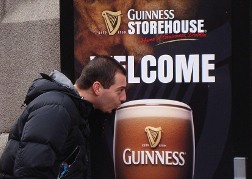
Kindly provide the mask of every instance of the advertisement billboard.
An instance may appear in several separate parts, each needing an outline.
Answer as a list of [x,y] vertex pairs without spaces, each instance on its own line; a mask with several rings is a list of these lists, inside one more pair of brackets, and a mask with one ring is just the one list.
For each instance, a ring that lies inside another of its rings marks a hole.
[[[72,43],[70,50],[63,46],[65,60],[67,55],[74,56],[63,61],[62,68],[65,73],[72,71],[69,75],[73,80],[79,76],[82,68],[97,55],[108,55],[113,57],[125,66],[128,72],[127,81],[128,79],[127,101],[158,99],[177,101],[189,106],[192,111],[193,119],[195,153],[194,172],[194,179],[233,178],[233,160],[236,154],[232,136],[233,118],[240,112],[234,113],[234,103],[237,99],[233,95],[240,90],[231,90],[234,86],[234,58],[232,22],[232,2],[224,0],[215,1],[211,0],[167,1],[161,0],[155,1],[137,0],[125,1],[121,0],[115,1],[97,1],[73,0],[71,11],[66,12],[62,21],[74,22],[72,26],[66,23],[61,26],[68,29],[68,33],[73,39],[62,39],[63,41]],[[93,134],[91,138],[91,149],[93,174],[94,178],[114,178],[113,144],[114,136],[114,117],[99,113],[90,123]],[[72,17],[67,13],[73,13]],[[244,116],[248,117],[248,113]]]

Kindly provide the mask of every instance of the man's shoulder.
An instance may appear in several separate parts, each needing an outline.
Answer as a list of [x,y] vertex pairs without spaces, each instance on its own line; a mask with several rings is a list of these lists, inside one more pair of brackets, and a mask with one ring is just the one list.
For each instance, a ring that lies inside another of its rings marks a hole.
[[44,93],[39,96],[32,101],[29,105],[30,106],[39,106],[54,105],[59,105],[63,106],[68,109],[70,108],[74,108],[76,105],[74,101],[73,97],[69,96],[70,95],[63,93],[65,92],[55,91],[50,91],[45,93]]
[[67,114],[70,118],[72,122],[70,123],[74,124],[78,123],[80,116],[80,109],[74,99],[70,96],[64,93],[57,91],[51,91],[42,94],[32,101],[27,107],[28,114],[29,113],[34,112],[40,109],[39,112],[47,112],[49,116],[56,116],[60,114]]

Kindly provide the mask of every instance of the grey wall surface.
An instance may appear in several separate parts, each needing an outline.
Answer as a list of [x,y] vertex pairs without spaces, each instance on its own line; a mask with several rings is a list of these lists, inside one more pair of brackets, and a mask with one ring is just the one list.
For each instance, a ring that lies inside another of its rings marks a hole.
[[60,25],[59,0],[0,0],[0,133],[2,138],[7,136],[3,133],[8,133],[13,123],[23,110],[21,106],[29,86],[34,79],[38,77],[40,72],[49,73],[55,69],[60,70]]

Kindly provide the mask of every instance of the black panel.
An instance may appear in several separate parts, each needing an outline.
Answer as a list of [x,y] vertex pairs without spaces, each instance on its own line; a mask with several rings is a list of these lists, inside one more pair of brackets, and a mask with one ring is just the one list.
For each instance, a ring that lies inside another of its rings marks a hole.
[[248,171],[248,178],[252,178],[252,171],[251,156],[252,152],[251,145],[252,134],[251,121],[252,118],[251,113],[251,58],[251,31],[250,27],[251,19],[251,5],[249,0],[242,1],[238,0],[233,0],[232,11],[232,63],[232,83],[233,81],[232,89],[233,93],[232,94],[233,103],[232,110],[232,132],[233,138],[234,156],[243,157],[247,157]]
[[74,24],[73,5],[73,1],[71,0],[64,0],[60,1],[60,36],[61,56],[61,71],[74,82],[74,39],[73,41],[74,35]]

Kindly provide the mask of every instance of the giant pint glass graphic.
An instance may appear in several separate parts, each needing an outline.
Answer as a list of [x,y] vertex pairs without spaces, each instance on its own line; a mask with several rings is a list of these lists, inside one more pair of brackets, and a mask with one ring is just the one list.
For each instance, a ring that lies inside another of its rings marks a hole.
[[161,99],[147,99],[145,100],[138,100],[126,102],[120,106],[116,112],[114,144],[114,160],[115,174],[117,179],[192,179],[194,174],[194,160],[195,156],[194,137],[194,131],[191,108],[186,104],[176,101]]

